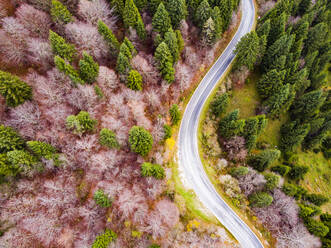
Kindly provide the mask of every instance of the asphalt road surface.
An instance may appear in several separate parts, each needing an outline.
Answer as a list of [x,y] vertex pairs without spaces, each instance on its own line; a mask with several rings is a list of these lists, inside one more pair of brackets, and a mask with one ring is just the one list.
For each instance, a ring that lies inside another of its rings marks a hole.
[[235,35],[223,53],[208,72],[201,82],[191,98],[187,106],[181,122],[178,146],[178,157],[179,165],[183,172],[185,178],[193,188],[193,189],[200,200],[217,218],[232,234],[243,248],[259,248],[264,246],[254,233],[224,201],[217,192],[205,173],[198,151],[198,131],[199,119],[203,106],[219,80],[229,67],[235,56],[233,52],[236,45],[242,36],[251,31],[253,27],[255,18],[255,9],[253,0],[242,0],[242,19],[239,27]]

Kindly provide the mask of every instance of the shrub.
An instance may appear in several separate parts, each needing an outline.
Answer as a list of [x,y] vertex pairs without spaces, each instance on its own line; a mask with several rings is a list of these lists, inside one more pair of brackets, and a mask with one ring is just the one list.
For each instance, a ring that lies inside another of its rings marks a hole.
[[131,70],[129,73],[127,80],[127,87],[133,90],[138,91],[142,90],[142,77],[139,72],[135,70]]
[[94,88],[94,90],[99,99],[102,99],[104,96],[102,89],[97,85],[95,85]]
[[229,103],[229,97],[227,93],[222,94],[214,98],[210,105],[211,113],[217,117],[224,113]]
[[9,162],[6,154],[0,154],[0,184],[3,181],[4,177],[11,176],[15,176],[15,168],[12,167]]
[[258,193],[254,193],[249,196],[249,201],[251,206],[254,207],[261,208],[269,206],[273,201],[273,197],[267,193],[263,192],[256,192]]
[[15,107],[23,103],[27,100],[31,100],[32,98],[32,88],[18,77],[7,72],[3,71],[0,70],[0,94],[5,98],[7,106],[11,107]]
[[303,179],[304,175],[308,172],[309,168],[308,166],[300,165],[292,165],[292,166],[288,174],[289,177],[294,180]]
[[19,172],[24,171],[29,171],[36,162],[36,160],[31,154],[26,151],[22,150],[15,150],[7,152],[7,155],[8,161],[14,169],[15,170]]
[[12,150],[18,150],[23,149],[25,143],[21,136],[16,132],[13,128],[4,126],[5,125],[0,125],[0,153],[5,153]]
[[253,168],[261,172],[265,170],[267,168],[275,161],[280,157],[280,151],[275,149],[267,149],[256,155],[251,157],[248,162]]
[[316,194],[312,193],[313,194],[309,194],[305,195],[304,199],[316,205],[316,206],[320,206],[328,202],[329,201],[328,197],[324,196],[320,194]]
[[85,52],[83,52],[83,57],[79,62],[79,74],[81,78],[82,79],[86,82],[90,84],[96,81],[97,76],[98,78],[99,70],[99,65],[93,60],[92,56],[89,55]]
[[153,164],[148,162],[146,162],[141,165],[141,175],[144,177],[150,177],[152,176],[156,178],[157,179],[162,179],[165,177],[165,173],[163,167],[157,164]]
[[139,154],[143,156],[147,155],[151,149],[153,144],[153,139],[150,133],[142,127],[137,126],[133,126],[129,132],[129,141],[130,147],[132,151]]
[[71,115],[67,117],[66,121],[66,125],[68,129],[73,129],[75,133],[80,135],[87,132],[91,132],[94,131],[95,126],[97,123],[97,121],[93,119],[91,119],[89,113],[85,111],[80,111],[80,113],[75,116],[76,115]]
[[56,153],[56,149],[51,145],[44,142],[38,141],[28,141],[27,144],[27,146],[38,159],[42,158],[42,157],[48,160],[52,159],[55,153]]
[[287,175],[291,168],[291,167],[284,165],[275,165],[277,166],[273,166],[271,169],[271,171],[272,171],[281,175],[281,176],[285,176]]
[[304,195],[305,195],[307,191],[303,188],[299,186],[293,185],[295,184],[285,183],[282,188],[282,190],[286,195],[294,197],[298,200],[300,200],[303,194]]
[[172,125],[177,125],[181,118],[181,112],[180,114],[179,108],[177,104],[173,104],[169,111],[171,119]]
[[300,210],[299,215],[302,219],[306,220],[309,217],[311,217],[315,215],[320,213],[321,210],[320,209],[316,207],[311,205],[299,204],[298,203]]
[[231,168],[230,172],[229,172],[231,176],[235,177],[237,178],[245,175],[248,174],[249,170],[248,168],[243,166],[238,166],[240,167]]
[[114,132],[106,128],[103,128],[100,132],[100,136],[99,141],[102,146],[105,146],[109,148],[116,148],[116,149],[120,148],[120,146],[116,138],[116,136]]
[[172,135],[172,131],[171,126],[170,126],[166,124],[163,126],[164,133],[164,137],[162,138],[165,140],[171,137]]
[[311,233],[316,236],[321,237],[323,237],[327,235],[329,231],[329,228],[321,222],[311,218],[307,218],[309,219],[306,219],[305,224],[310,233]]
[[265,185],[265,189],[270,191],[277,187],[279,183],[280,177],[277,175],[273,173],[266,173],[264,176],[266,180],[267,181]]
[[99,205],[101,207],[106,208],[111,207],[112,203],[111,199],[104,193],[102,189],[98,189],[94,194],[93,198],[97,205]]
[[106,229],[104,233],[97,236],[95,240],[92,245],[92,248],[107,248],[109,244],[117,239],[117,235],[112,230],[108,229]]
[[56,55],[58,55],[62,58],[70,62],[72,62],[74,57],[75,57],[77,52],[75,48],[72,44],[67,43],[64,38],[59,35],[51,30],[49,32],[49,39],[53,53]]
[[50,12],[52,19],[55,23],[64,24],[66,24],[72,21],[73,19],[71,14],[64,4],[63,6],[63,4],[59,1],[55,0],[52,0],[52,4]]
[[243,120],[238,120],[239,114],[239,110],[237,109],[227,114],[219,123],[219,133],[222,138],[228,139],[242,132],[245,124],[245,121]]

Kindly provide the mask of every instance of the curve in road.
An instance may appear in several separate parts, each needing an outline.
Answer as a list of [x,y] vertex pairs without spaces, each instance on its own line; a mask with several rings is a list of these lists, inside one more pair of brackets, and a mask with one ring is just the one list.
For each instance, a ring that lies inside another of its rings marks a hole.
[[201,201],[233,235],[242,247],[249,248],[263,248],[263,245],[254,233],[223,200],[217,192],[205,173],[199,154],[198,147],[198,133],[199,119],[203,106],[219,80],[229,67],[235,56],[234,51],[236,45],[244,34],[250,32],[253,28],[255,17],[255,9],[253,0],[242,0],[242,17],[240,25],[235,35],[222,54],[205,76],[195,91],[188,104],[182,119],[179,133],[178,152],[178,161],[186,179],[192,186],[194,191]]

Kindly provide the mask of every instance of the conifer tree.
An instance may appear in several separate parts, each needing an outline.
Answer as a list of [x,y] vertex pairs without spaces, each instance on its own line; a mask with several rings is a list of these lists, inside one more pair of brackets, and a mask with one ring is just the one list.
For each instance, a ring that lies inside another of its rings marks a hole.
[[81,135],[88,132],[93,132],[95,129],[96,124],[97,126],[97,120],[91,118],[88,112],[84,111],[80,111],[77,115],[69,115],[66,120],[66,124],[67,128],[73,130],[74,133],[77,134]]
[[37,162],[35,157],[34,157],[28,152],[24,150],[15,150],[7,152],[7,158],[12,168],[14,168],[15,171],[19,173],[26,173],[32,169],[33,165]]
[[179,26],[181,21],[185,19],[187,16],[187,8],[185,0],[167,0],[166,3],[166,7],[170,17],[172,24],[172,25],[176,30]]
[[39,141],[29,141],[25,144],[27,144],[27,146],[38,160],[42,158],[49,160],[53,159],[56,152],[56,149],[51,145],[47,143]]
[[300,40],[301,39],[305,40],[306,39],[308,34],[309,24],[306,20],[302,19],[297,23],[293,31],[296,36],[296,41]]
[[99,71],[99,67],[98,63],[96,63],[90,55],[85,52],[83,52],[83,57],[79,62],[79,74],[81,79],[90,84],[96,81],[97,76],[98,78]]
[[133,152],[137,153],[142,156],[146,156],[148,154],[152,147],[153,143],[153,139],[151,134],[146,130],[142,127],[136,126],[134,126],[130,129],[129,134],[129,141],[130,147]]
[[323,44],[327,41],[328,33],[328,28],[327,24],[323,23],[319,23],[310,29],[308,33],[307,39],[305,43],[304,52],[304,54],[308,54],[321,48]]
[[123,16],[123,13],[125,5],[125,1],[123,0],[110,0],[111,6],[115,8],[116,13],[120,16]]
[[175,63],[178,61],[180,53],[178,45],[178,42],[176,33],[171,29],[169,29],[168,32],[165,33],[164,37],[164,41],[167,45],[170,51],[173,58],[173,62]]
[[7,153],[8,151],[15,150],[20,150],[24,148],[24,143],[25,143],[21,136],[12,128],[8,126],[0,125],[0,153]]
[[99,33],[103,36],[104,39],[107,43],[110,49],[111,54],[114,56],[116,56],[117,55],[119,50],[120,44],[116,37],[113,33],[103,21],[99,20],[98,23],[98,29]]
[[149,12],[153,15],[157,10],[157,9],[162,1],[163,0],[149,0],[148,2],[148,6]]
[[133,90],[138,91],[142,90],[142,84],[143,82],[142,77],[139,73],[139,72],[135,70],[131,70],[128,75],[127,82],[127,87]]
[[126,37],[125,37],[123,41],[123,42],[129,49],[131,53],[132,57],[136,55],[137,53],[137,52],[134,46],[130,40]]
[[260,172],[262,172],[265,170],[274,162],[280,157],[280,151],[275,149],[268,149],[263,151],[258,154],[251,157],[248,162],[252,167]]
[[223,26],[223,32],[228,29],[232,17],[233,7],[232,0],[225,0],[217,6],[219,7],[221,13]]
[[125,5],[125,7],[123,11],[123,21],[126,28],[132,27],[132,28],[136,29],[138,35],[141,40],[145,39],[146,35],[145,27],[140,14],[133,0],[126,0]]
[[268,46],[272,45],[273,43],[285,34],[285,29],[288,17],[286,13],[284,11],[281,15],[271,20],[271,26],[270,31],[268,37]]
[[50,12],[53,22],[60,24],[66,24],[72,21],[73,20],[72,16],[70,12],[65,5],[63,5],[60,1],[56,0],[52,0],[52,4],[51,7]]
[[281,134],[280,143],[280,147],[282,151],[288,151],[290,152],[294,150],[299,146],[300,146],[305,137],[308,133],[310,128],[310,124],[298,124],[298,123],[294,121],[295,122],[290,122],[285,124],[281,127],[280,134]]
[[64,38],[59,35],[51,30],[49,32],[49,40],[51,45],[52,51],[55,55],[58,55],[69,62],[72,62],[77,52],[75,48],[72,44],[67,43]]
[[183,50],[185,45],[184,42],[183,38],[181,34],[180,30],[175,30],[177,40],[179,53],[180,55],[182,51]]
[[172,125],[177,125],[179,123],[181,116],[179,108],[177,104],[173,104],[171,108],[169,110],[170,115],[171,119]]
[[128,57],[122,53],[119,53],[117,60],[116,66],[116,70],[119,74],[124,75],[128,73],[130,71],[131,67],[130,62]]
[[239,69],[242,66],[247,66],[250,70],[254,68],[253,67],[258,57],[260,49],[259,37],[257,35],[255,31],[253,31],[243,36],[245,37],[242,37],[238,44],[236,46],[235,52],[237,57],[236,58],[235,68]]
[[271,27],[271,23],[269,18],[268,20],[267,20],[260,26],[259,27],[256,32],[259,37],[266,36],[268,37]]
[[140,11],[142,11],[147,5],[147,0],[134,0],[134,2],[136,6],[139,10]]
[[203,0],[199,5],[195,13],[195,17],[194,19],[197,25],[202,29],[207,20],[211,17],[212,11],[212,10],[207,0]]
[[138,36],[141,40],[145,40],[146,38],[146,34],[147,36],[145,26],[139,14],[139,18],[137,20],[136,29]]
[[120,47],[120,48],[119,52],[124,55],[130,60],[132,59],[132,54],[129,48],[126,44],[127,43],[123,42]]
[[6,105],[9,107],[15,107],[19,105],[24,103],[27,100],[31,100],[32,98],[32,88],[18,77],[7,72],[3,71],[0,70],[0,94],[4,97],[6,101]]
[[120,148],[120,144],[118,142],[116,138],[116,134],[113,131],[106,128],[103,128],[100,132],[99,143],[103,146],[105,146],[109,148],[113,148],[117,149]]
[[211,112],[214,116],[218,117],[225,112],[227,107],[229,103],[229,97],[227,93],[225,93],[223,94],[213,98],[212,102],[210,104],[210,108]]
[[243,129],[243,128],[245,124],[244,120],[238,120],[239,116],[239,111],[240,110],[236,109],[225,116],[219,123],[219,134],[221,138],[229,139],[230,138],[240,133],[242,133]]
[[298,8],[298,15],[302,16],[309,11],[311,4],[311,0],[301,0],[299,5]]
[[257,85],[257,90],[261,98],[266,99],[275,94],[279,92],[283,85],[283,83],[285,75],[285,71],[278,71],[274,69],[269,71],[265,74],[262,77],[258,82]]
[[78,72],[68,63],[65,60],[58,56],[55,56],[54,58],[54,62],[57,69],[67,75],[71,80],[74,85],[79,84],[84,84],[84,82],[80,77]]
[[173,64],[173,58],[169,49],[169,48],[165,42],[161,42],[161,43],[156,49],[155,54],[155,58],[158,62],[158,69],[159,69],[162,76],[168,83],[172,83],[174,80],[174,70],[172,66]]
[[328,134],[331,130],[331,120],[328,120],[328,121],[323,118],[319,118],[313,120],[309,123],[311,128],[303,143],[304,150],[305,149],[312,149],[316,147],[318,147],[323,144],[321,143],[327,138]]
[[153,30],[156,32],[161,33],[159,34],[164,35],[171,27],[171,20],[167,11],[163,3],[161,2],[158,7],[155,14],[154,15],[152,21]]
[[249,202],[252,207],[261,208],[267,207],[267,206],[271,205],[273,201],[273,197],[267,193],[265,192],[258,192],[251,194],[249,197]]
[[205,46],[212,46],[214,43],[216,38],[215,35],[216,31],[215,28],[215,24],[212,18],[210,17],[205,23],[202,28],[201,34],[202,38],[202,44]]
[[215,26],[215,40],[219,39],[221,36],[223,30],[223,26],[222,19],[219,7],[217,6],[215,6],[212,11],[211,14],[211,16],[214,22]]

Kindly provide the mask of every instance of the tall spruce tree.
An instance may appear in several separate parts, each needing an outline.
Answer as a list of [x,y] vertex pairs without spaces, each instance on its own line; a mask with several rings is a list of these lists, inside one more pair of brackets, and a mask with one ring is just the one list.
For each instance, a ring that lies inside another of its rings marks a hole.
[[214,44],[216,36],[215,38],[215,34],[216,32],[215,28],[215,24],[212,18],[210,17],[205,23],[203,26],[201,34],[202,44],[205,46],[210,46]]
[[123,11],[123,21],[126,28],[132,27],[132,28],[136,29],[138,35],[141,40],[142,38],[142,40],[146,38],[146,31],[140,14],[138,9],[135,4],[133,0],[126,0],[125,5],[125,7]]
[[284,11],[281,15],[271,20],[271,28],[268,37],[268,46],[272,45],[273,43],[285,34],[285,29],[288,17],[286,13]]
[[116,12],[119,16],[123,16],[123,13],[125,5],[125,0],[110,0],[111,7],[115,7],[114,8]]
[[261,152],[260,153],[249,158],[248,162],[252,167],[260,172],[262,172],[266,169],[274,162],[280,157],[280,151],[275,149],[268,149]]
[[155,14],[154,15],[152,21],[153,30],[156,32],[161,33],[159,34],[164,35],[171,27],[171,20],[167,11],[163,3],[161,2],[158,7]]
[[172,83],[174,80],[174,74],[175,72],[172,66],[173,64],[173,58],[170,51],[168,46],[165,42],[161,42],[157,48],[156,49],[155,54],[154,56],[158,63],[158,68],[162,76],[168,83]]
[[199,5],[195,13],[195,17],[194,19],[196,24],[202,29],[207,20],[209,19],[212,13],[212,10],[207,0],[203,0]]
[[324,23],[319,23],[310,29],[308,33],[307,39],[305,43],[304,52],[304,54],[308,54],[312,52],[317,50],[323,46],[328,39],[327,40],[328,34],[328,25]]
[[81,79],[90,84],[91,84],[96,81],[97,76],[98,78],[99,71],[99,67],[98,63],[94,61],[94,59],[90,55],[85,52],[83,52],[83,57],[79,62],[79,74]]
[[181,21],[185,19],[187,16],[187,8],[185,0],[167,0],[166,3],[166,7],[170,17],[171,19],[172,25],[176,30],[179,26]]
[[107,43],[110,48],[110,51],[113,56],[115,56],[117,55],[119,50],[120,44],[116,37],[113,33],[111,29],[108,28],[108,27],[103,21],[99,20],[98,23],[98,32],[102,35],[104,39]]
[[84,84],[84,82],[80,77],[79,73],[68,63],[62,58],[58,56],[55,56],[54,58],[54,62],[57,69],[67,75],[70,79],[74,85],[80,84]]
[[232,17],[233,7],[232,0],[224,0],[217,6],[219,7],[222,18],[223,28],[223,32],[228,29]]
[[281,150],[286,152],[290,152],[294,150],[299,146],[300,146],[304,139],[308,133],[310,128],[310,124],[298,124],[298,123],[294,121],[295,122],[291,122],[283,124],[280,130],[280,134],[281,136],[280,141],[280,145],[279,145]]
[[220,38],[222,33],[223,27],[222,19],[219,7],[217,6],[215,6],[212,11],[211,14],[211,16],[214,22],[215,26],[215,40],[219,39]]
[[72,62],[77,52],[75,48],[72,44],[67,43],[64,38],[59,35],[51,30],[49,32],[49,40],[51,45],[52,51],[55,55],[58,55],[64,59],[70,62]]
[[266,99],[275,94],[279,92],[283,85],[283,83],[285,76],[285,70],[283,71],[278,71],[274,69],[269,71],[265,74],[262,77],[258,82],[257,85],[257,90],[261,98]]
[[124,75],[125,75],[130,71],[131,67],[129,59],[125,54],[121,53],[119,53],[116,64],[116,69],[119,74]]
[[245,122],[244,120],[239,120],[239,111],[240,110],[236,109],[225,116],[219,123],[218,130],[219,130],[219,134],[221,138],[228,139],[240,133],[242,133]]
[[177,36],[175,32],[170,28],[165,34],[164,37],[164,41],[167,45],[170,51],[173,58],[173,63],[175,63],[178,61],[180,52],[179,51]]
[[65,5],[63,5],[60,1],[54,0],[52,0],[51,5],[50,13],[52,18],[53,22],[60,24],[66,24],[72,21],[73,20],[72,16],[70,12]]

